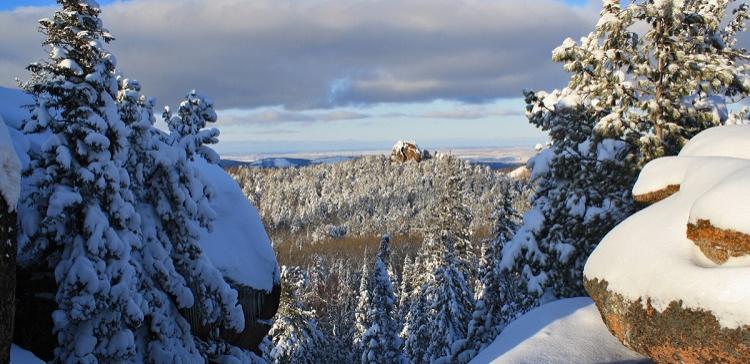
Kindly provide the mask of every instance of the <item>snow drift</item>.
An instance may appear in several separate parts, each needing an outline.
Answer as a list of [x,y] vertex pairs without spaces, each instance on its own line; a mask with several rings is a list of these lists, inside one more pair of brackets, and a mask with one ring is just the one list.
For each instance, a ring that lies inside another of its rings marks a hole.
[[627,362],[631,363],[648,362],[644,357],[627,349],[609,333],[592,301],[588,298],[571,298],[552,302],[531,311],[510,324],[492,344],[470,362],[474,364],[495,363],[532,364],[573,363],[581,364],[594,363],[618,363]]

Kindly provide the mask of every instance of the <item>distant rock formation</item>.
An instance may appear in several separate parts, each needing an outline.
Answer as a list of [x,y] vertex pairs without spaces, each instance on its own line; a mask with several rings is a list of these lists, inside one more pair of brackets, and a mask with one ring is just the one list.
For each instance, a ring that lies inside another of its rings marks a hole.
[[584,271],[584,285],[597,306],[607,327],[624,345],[649,357],[658,363],[750,363],[750,311],[745,303],[750,301],[750,223],[747,218],[750,209],[750,126],[722,126],[705,131],[694,138],[685,146],[679,156],[663,158],[651,162],[643,169],[633,190],[636,200],[651,205],[628,219],[610,232],[591,255]]
[[515,180],[527,180],[529,179],[531,175],[531,171],[525,166],[521,166],[509,172],[508,175],[511,178]]
[[399,141],[393,146],[390,158],[393,163],[404,163],[410,161],[419,162],[431,158],[431,154],[426,150],[420,150],[415,141]]

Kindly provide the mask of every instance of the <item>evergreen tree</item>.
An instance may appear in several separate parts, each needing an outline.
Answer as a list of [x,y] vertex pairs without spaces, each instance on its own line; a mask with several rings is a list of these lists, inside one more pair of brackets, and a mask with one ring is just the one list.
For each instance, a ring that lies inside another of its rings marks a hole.
[[[195,298],[186,298],[180,306],[192,300],[186,307],[196,307],[200,317],[201,324],[241,333],[245,324],[242,308],[238,303],[238,294],[226,281],[219,270],[214,267],[202,251],[199,241],[201,230],[211,230],[216,214],[210,205],[214,192],[198,168],[198,163],[214,163],[216,154],[204,143],[215,143],[218,133],[215,129],[205,130],[206,123],[215,121],[215,113],[210,102],[193,90],[180,105],[178,113],[174,116],[167,109],[163,115],[170,128],[170,135],[162,135],[164,143],[172,148],[162,148],[159,154],[158,166],[147,179],[155,185],[148,189],[146,199],[152,205],[159,237],[171,242],[171,253],[176,270],[183,276]],[[199,343],[201,352],[210,357],[226,355],[231,349],[220,340],[220,330],[213,330],[207,343]]]
[[133,254],[137,262],[138,291],[142,293],[146,304],[142,304],[146,320],[137,334],[139,338],[136,342],[145,361],[152,362],[183,361],[203,361],[194,340],[188,323],[177,310],[188,308],[194,304],[194,297],[188,286],[185,277],[176,270],[173,260],[173,246],[162,229],[155,207],[157,202],[150,199],[153,190],[163,187],[164,180],[153,176],[163,176],[157,170],[171,167],[172,163],[159,163],[164,149],[169,147],[161,142],[161,132],[152,126],[154,122],[153,111],[154,100],[145,98],[141,93],[140,84],[135,80],[119,78],[118,106],[120,115],[123,121],[130,129],[129,141],[130,147],[126,168],[131,178],[136,203],[136,209],[140,216],[139,243],[133,247]]
[[426,295],[428,299],[430,320],[428,324],[428,330],[430,338],[425,354],[425,360],[430,363],[439,362],[449,362],[452,354],[454,343],[459,343],[466,338],[468,324],[474,306],[472,289],[465,280],[458,261],[454,255],[454,251],[449,241],[435,242],[442,247],[442,258],[426,288]]
[[371,323],[368,313],[368,308],[371,302],[370,275],[366,258],[367,256],[367,251],[365,251],[361,273],[358,295],[358,302],[355,311],[355,322],[352,345],[353,350],[360,356],[364,349],[364,344],[362,340],[367,329]]
[[326,346],[326,339],[317,326],[314,312],[307,309],[300,300],[301,293],[306,283],[303,275],[299,268],[292,268],[284,266],[281,272],[281,278],[282,294],[279,309],[275,317],[273,326],[269,334],[272,342],[270,351],[267,349],[266,359],[272,363],[314,364],[328,361],[320,355],[320,349]]
[[171,142],[176,143],[185,149],[188,156],[192,159],[194,155],[198,155],[202,157],[207,161],[211,163],[218,163],[219,159],[218,154],[206,145],[218,143],[219,130],[215,128],[206,129],[207,123],[213,123],[217,121],[217,115],[213,106],[213,102],[193,90],[187,95],[186,99],[180,105],[177,113],[173,115],[168,107],[165,110],[163,117],[169,128],[171,137]]
[[[428,230],[428,234],[432,234],[438,239],[450,245],[454,250],[457,266],[467,281],[472,281],[476,276],[476,269],[477,261],[474,247],[471,238],[471,231],[472,215],[464,200],[466,189],[460,161],[452,157],[443,157],[440,162],[447,164],[441,177],[445,180],[440,199],[436,201],[436,205],[432,207]],[[432,253],[440,253],[439,249]]]
[[471,320],[468,325],[466,340],[456,342],[453,357],[454,362],[467,363],[498,336],[504,326],[514,319],[518,309],[514,294],[525,287],[516,285],[517,280],[507,272],[503,272],[499,264],[503,247],[512,237],[517,228],[518,215],[513,206],[512,188],[508,188],[502,197],[502,201],[494,212],[495,224],[493,230],[493,238],[487,241],[483,245],[480,263],[480,290]]
[[[474,305],[474,294],[466,275],[476,271],[470,260],[473,254],[467,232],[472,219],[463,202],[463,181],[459,168],[454,168],[452,175],[446,177],[446,181],[438,205],[434,207],[433,215],[427,236],[420,252],[420,256],[425,265],[417,281],[422,283],[419,294],[414,300],[405,324],[406,350],[413,362],[444,362],[450,360],[454,344],[466,339],[467,327]],[[462,255],[458,257],[457,246]]]
[[403,318],[407,316],[415,287],[414,284],[414,262],[409,255],[406,255],[403,263],[400,288],[399,290],[398,317]]
[[379,250],[375,262],[374,269],[370,277],[370,300],[367,310],[369,325],[361,340],[363,348],[361,363],[403,363],[405,359],[400,351],[401,341],[399,334],[399,325],[396,315],[396,298],[393,292],[392,283],[388,273],[388,264],[390,257],[389,237],[385,236],[381,241]]
[[401,336],[404,342],[404,352],[410,362],[415,364],[428,363],[425,354],[431,338],[429,324],[432,318],[430,316],[430,309],[426,294],[427,288],[425,284],[415,289],[416,294],[411,301],[407,315],[404,319],[404,326],[402,330]]
[[22,247],[21,261],[42,261],[44,257],[53,266],[58,289],[56,295],[57,309],[52,313],[59,346],[55,351],[56,361],[89,363],[134,361],[136,352],[135,332],[143,323],[142,295],[138,290],[135,264],[131,255],[131,247],[137,244],[138,217],[135,212],[128,174],[124,167],[128,152],[128,129],[119,116],[116,102],[118,87],[115,75],[116,65],[114,58],[102,45],[113,39],[99,18],[100,10],[94,1],[80,0],[58,0],[63,9],[56,12],[53,18],[40,20],[40,29],[47,36],[43,44],[49,48],[49,60],[29,65],[33,79],[24,86],[36,99],[32,118],[25,125],[26,132],[49,130],[52,134],[39,152],[32,155],[26,175],[29,188],[25,189],[22,225],[24,229],[19,239]]
[[619,0],[606,0],[596,29],[578,44],[570,38],[553,52],[553,60],[562,63],[571,76],[568,86],[561,91],[526,93],[527,115],[531,123],[549,132],[553,144],[530,162],[537,185],[532,209],[524,216],[524,224],[503,251],[502,268],[523,279],[529,292],[522,306],[524,310],[549,298],[583,295],[582,270],[588,256],[605,234],[635,210],[629,191],[641,166],[657,157],[676,154],[687,140],[702,130],[728,121],[726,104],[744,99],[750,91],[746,69],[747,51],[736,46],[737,34],[745,30],[749,7],[744,2],[736,8],[725,26],[726,11],[735,1],[635,1],[623,9]]
[[53,18],[40,20],[42,32],[48,36],[44,43],[50,49],[49,60],[31,65],[32,79],[23,86],[35,97],[36,105],[24,127],[27,132],[50,131],[50,138],[39,153],[32,155],[32,162],[26,172],[30,186],[24,199],[24,225],[20,258],[27,263],[46,258],[53,265],[58,286],[57,301],[60,308],[54,313],[55,329],[60,346],[55,353],[58,361],[103,361],[192,362],[223,354],[215,341],[197,345],[189,325],[177,309],[199,306],[205,323],[240,332],[244,325],[244,317],[235,292],[201,252],[198,240],[201,229],[209,229],[214,215],[209,205],[210,189],[191,161],[196,153],[212,159],[212,151],[203,144],[214,142],[218,132],[202,130],[206,123],[217,120],[211,108],[203,105],[199,110],[203,120],[175,118],[171,122],[182,131],[168,136],[153,127],[153,100],[143,97],[137,81],[116,76],[115,58],[102,47],[114,38],[102,27],[99,8],[93,0],[60,0],[61,9]]

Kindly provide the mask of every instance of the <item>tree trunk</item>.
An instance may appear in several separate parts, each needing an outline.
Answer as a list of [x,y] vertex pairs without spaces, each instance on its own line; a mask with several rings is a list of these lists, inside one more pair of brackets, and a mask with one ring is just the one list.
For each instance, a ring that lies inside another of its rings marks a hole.
[[0,197],[0,363],[9,363],[10,359],[10,349],[13,341],[15,306],[16,270],[16,259],[17,239],[16,232],[17,224],[16,211],[11,211],[7,203],[4,198]]

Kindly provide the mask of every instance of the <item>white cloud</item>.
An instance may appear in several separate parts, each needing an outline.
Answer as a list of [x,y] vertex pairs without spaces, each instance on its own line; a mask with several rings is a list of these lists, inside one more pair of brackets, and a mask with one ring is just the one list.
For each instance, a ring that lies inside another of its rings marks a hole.
[[[585,35],[596,21],[597,6],[571,7],[557,0],[233,0],[134,0],[105,6],[103,16],[106,25],[118,39],[111,47],[127,76],[140,79],[148,92],[166,103],[175,103],[188,89],[197,88],[214,98],[219,108],[249,108],[281,104],[290,110],[394,102],[421,102],[439,99],[480,102],[498,98],[519,97],[523,88],[552,88],[564,85],[565,75],[559,66],[550,62],[550,51],[566,37]],[[28,78],[24,68],[28,63],[44,56],[40,46],[41,36],[36,31],[36,20],[51,14],[52,8],[25,8],[0,13],[0,85],[14,85],[13,77]]]

